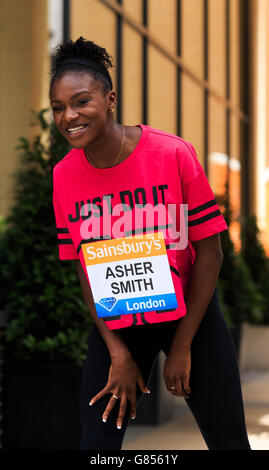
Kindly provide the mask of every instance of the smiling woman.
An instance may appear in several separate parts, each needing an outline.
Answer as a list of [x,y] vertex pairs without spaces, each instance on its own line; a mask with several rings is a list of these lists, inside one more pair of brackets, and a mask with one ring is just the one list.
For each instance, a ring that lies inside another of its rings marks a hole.
[[[112,115],[117,97],[112,87],[112,82],[106,67],[113,66],[110,57],[104,49],[97,46],[93,43],[85,40],[81,37],[76,42],[76,47],[74,51],[69,45],[59,46],[52,59],[52,75],[50,89],[50,100],[55,122],[60,131],[73,147],[84,149],[85,155],[91,164],[103,168],[109,167],[117,161],[124,160],[123,147],[125,139],[125,129],[113,120]],[[127,153],[140,137],[140,129],[128,128],[128,142],[126,148]],[[76,52],[83,53],[83,56],[73,57]]]
[[[179,137],[145,125],[124,126],[114,121],[113,112],[116,102],[116,96],[109,73],[112,61],[106,50],[80,37],[76,42],[70,41],[58,46],[52,58],[52,71],[50,98],[53,115],[57,127],[73,148],[53,169],[53,199],[59,246],[59,259],[75,259],[83,296],[94,321],[90,334],[88,352],[84,366],[80,399],[80,412],[83,429],[80,449],[120,449],[130,417],[135,418],[138,398],[149,391],[146,384],[157,355],[162,349],[167,356],[163,372],[166,389],[174,395],[185,398],[210,449],[249,449],[244,417],[239,371],[233,341],[219,307],[216,284],[223,257],[219,233],[228,229],[192,144]],[[186,207],[188,238],[186,244],[177,242],[182,206]],[[127,230],[119,214],[113,210],[120,206],[129,225]],[[117,223],[125,227],[121,236],[116,236],[113,228]],[[155,207],[161,207],[162,220],[157,222],[154,211]],[[168,212],[171,205],[175,208],[173,218]]]

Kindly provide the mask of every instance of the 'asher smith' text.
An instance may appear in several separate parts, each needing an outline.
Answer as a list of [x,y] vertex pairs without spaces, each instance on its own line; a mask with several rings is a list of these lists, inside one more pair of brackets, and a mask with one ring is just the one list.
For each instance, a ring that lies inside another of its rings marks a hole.
[[[122,265],[117,265],[113,268],[107,266],[106,273],[106,279],[115,278],[139,276],[147,275],[149,273],[154,273],[152,267],[152,263],[149,261],[145,261],[143,262],[139,262],[133,263],[129,265],[124,264]],[[141,277],[141,278],[132,279],[124,281],[114,282],[111,283],[112,294],[129,293],[147,290],[154,290],[152,278]]]

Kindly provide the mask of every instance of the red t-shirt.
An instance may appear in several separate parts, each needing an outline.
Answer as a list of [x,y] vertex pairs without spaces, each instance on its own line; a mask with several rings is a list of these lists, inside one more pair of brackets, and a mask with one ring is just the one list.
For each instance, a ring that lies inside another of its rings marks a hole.
[[[195,250],[191,242],[205,238],[228,229],[226,222],[221,214],[210,185],[192,144],[177,136],[140,124],[142,132],[139,142],[127,159],[114,167],[102,169],[93,167],[86,158],[83,149],[72,149],[53,169],[53,201],[58,239],[60,260],[79,258],[90,285],[82,247],[84,243],[96,243],[97,239],[101,240],[116,239],[143,233],[163,232],[169,265],[177,301],[178,308],[148,311],[103,317],[110,330],[148,323],[155,323],[178,319],[187,314],[184,299],[190,271],[195,259]],[[187,226],[187,240],[184,248],[180,248],[171,235],[172,224],[179,234],[183,213]],[[156,209],[165,209],[166,218],[162,214],[159,219],[156,214],[148,221],[146,217],[137,220],[131,215],[149,207]],[[125,225],[120,224],[120,218],[125,221]]]

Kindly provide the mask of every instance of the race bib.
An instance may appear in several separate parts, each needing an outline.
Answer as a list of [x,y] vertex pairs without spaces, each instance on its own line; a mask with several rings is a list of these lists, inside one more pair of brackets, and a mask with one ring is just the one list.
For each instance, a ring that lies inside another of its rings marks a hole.
[[98,317],[103,317],[161,310],[168,310],[177,308],[178,306],[168,260],[164,238],[162,232],[156,232],[151,234],[134,236],[117,239],[105,240],[83,244],[82,248],[88,276],[91,286]]

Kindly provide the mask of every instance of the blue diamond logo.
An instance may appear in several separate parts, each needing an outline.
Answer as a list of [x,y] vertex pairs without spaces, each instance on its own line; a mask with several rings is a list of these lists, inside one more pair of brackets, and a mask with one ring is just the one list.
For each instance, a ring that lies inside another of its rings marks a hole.
[[98,303],[103,306],[106,310],[111,311],[117,302],[117,299],[114,297],[107,297],[109,298],[104,298],[100,299]]

